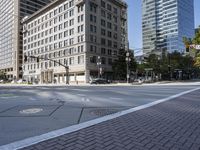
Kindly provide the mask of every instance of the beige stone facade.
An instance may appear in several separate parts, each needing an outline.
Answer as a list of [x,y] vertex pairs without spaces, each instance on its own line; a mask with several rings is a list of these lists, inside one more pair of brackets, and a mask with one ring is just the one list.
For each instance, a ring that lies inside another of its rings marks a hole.
[[65,68],[49,60],[50,59],[60,63],[69,67],[67,78],[71,83],[87,83],[93,78],[97,78],[99,71],[99,67],[97,64],[98,58],[100,58],[101,77],[112,79],[112,63],[115,59],[121,46],[127,42],[127,4],[121,0],[57,0],[29,17],[24,19],[23,26],[24,26],[23,45],[24,43],[23,51],[24,55],[42,58],[41,62],[38,62],[34,59],[30,59],[26,62],[24,62],[23,69],[23,79],[33,82],[36,80],[40,83],[66,83],[66,72]]

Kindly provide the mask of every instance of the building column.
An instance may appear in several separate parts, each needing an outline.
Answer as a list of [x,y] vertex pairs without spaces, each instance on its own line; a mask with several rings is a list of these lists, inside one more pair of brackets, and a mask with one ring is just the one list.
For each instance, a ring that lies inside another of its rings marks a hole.
[[48,83],[51,83],[51,71],[49,69],[48,74]]
[[76,84],[78,84],[77,75],[78,74],[74,73],[74,80]]
[[51,71],[51,83],[53,83],[54,78],[53,71]]
[[65,77],[63,73],[62,76],[62,82],[65,83]]
[[60,74],[58,74],[58,83],[60,83]]
[[41,72],[40,77],[40,83],[43,84],[43,72]]
[[90,79],[90,70],[86,70],[85,73],[85,83],[89,83]]
[[44,82],[46,85],[47,81],[47,73],[48,72],[44,71]]

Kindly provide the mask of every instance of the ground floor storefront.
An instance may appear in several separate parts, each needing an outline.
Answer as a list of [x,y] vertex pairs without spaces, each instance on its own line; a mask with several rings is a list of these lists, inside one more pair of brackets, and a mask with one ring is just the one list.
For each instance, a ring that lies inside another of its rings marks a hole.
[[28,82],[39,84],[57,84],[74,83],[78,84],[81,83],[85,83],[86,79],[85,81],[86,76],[85,78],[85,72],[69,73],[64,72],[56,73],[52,70],[46,70],[48,71],[43,71],[39,74],[29,75],[24,75],[23,79],[27,81]]
[[99,74],[99,72],[94,70],[90,70],[77,72],[69,72],[69,73],[65,71],[57,72],[56,73],[53,69],[51,70],[46,70],[39,72],[41,73],[28,74],[23,76],[23,80],[24,80],[31,83],[40,84],[76,84],[87,83],[91,83],[89,82],[96,78],[102,78],[110,80],[112,80],[113,75],[112,72],[105,72],[101,74]]

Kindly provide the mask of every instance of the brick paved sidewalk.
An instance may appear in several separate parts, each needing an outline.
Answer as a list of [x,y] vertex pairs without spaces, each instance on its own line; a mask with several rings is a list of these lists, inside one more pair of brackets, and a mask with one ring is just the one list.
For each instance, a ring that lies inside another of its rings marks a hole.
[[59,150],[63,149],[70,150],[159,150],[157,149],[164,150],[168,149],[173,150],[200,150],[200,90],[192,93],[182,96],[173,100],[168,101],[143,110],[142,110],[108,121],[80,130],[76,132],[64,135],[57,138],[45,141],[35,145],[23,149],[26,150]]

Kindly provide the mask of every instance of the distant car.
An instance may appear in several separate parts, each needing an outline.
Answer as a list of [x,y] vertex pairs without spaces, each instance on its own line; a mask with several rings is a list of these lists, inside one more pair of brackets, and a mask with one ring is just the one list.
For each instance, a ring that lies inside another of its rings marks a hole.
[[18,84],[23,83],[23,80],[21,79],[20,78],[17,82]]
[[8,80],[6,79],[2,79],[1,78],[0,83],[8,83]]
[[111,82],[107,80],[102,78],[98,78],[93,80],[89,83],[94,84],[109,84]]

